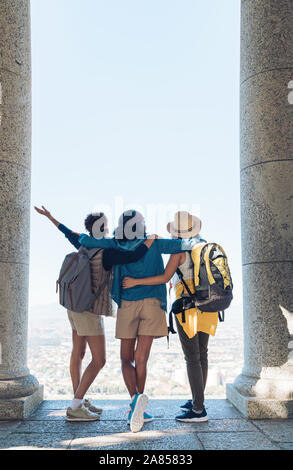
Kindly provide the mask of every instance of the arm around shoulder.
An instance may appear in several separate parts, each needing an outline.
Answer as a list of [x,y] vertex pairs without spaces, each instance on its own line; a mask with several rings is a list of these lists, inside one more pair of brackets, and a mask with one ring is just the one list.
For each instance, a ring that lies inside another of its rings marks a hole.
[[186,251],[190,251],[192,248],[192,241],[189,239],[158,239],[155,241],[161,254],[170,254],[181,253]]

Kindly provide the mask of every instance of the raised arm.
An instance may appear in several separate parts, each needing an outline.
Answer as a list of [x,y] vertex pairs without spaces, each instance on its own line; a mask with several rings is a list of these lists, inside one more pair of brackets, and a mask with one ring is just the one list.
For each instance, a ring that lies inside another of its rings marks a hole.
[[54,218],[48,210],[43,206],[42,205],[42,209],[38,208],[39,207],[34,206],[35,210],[40,214],[48,218],[65,236],[73,246],[77,249],[79,249],[81,245],[78,241],[80,234],[72,231],[66,227]]
[[126,289],[131,288],[138,285],[155,285],[164,284],[168,282],[174,274],[179,265],[183,263],[182,256],[186,256],[182,253],[178,253],[171,255],[168,263],[163,274],[156,276],[149,277],[137,279],[136,278],[126,277],[123,279],[122,284],[123,288]]
[[46,217],[58,228],[60,224],[51,214],[43,205],[42,208],[42,209],[35,206],[34,205],[34,209],[40,214]]

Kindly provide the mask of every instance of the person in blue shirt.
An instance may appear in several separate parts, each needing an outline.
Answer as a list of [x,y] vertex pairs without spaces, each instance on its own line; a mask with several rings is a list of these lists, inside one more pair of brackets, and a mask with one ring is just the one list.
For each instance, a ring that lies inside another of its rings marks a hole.
[[[204,403],[204,392],[207,380],[208,370],[208,343],[210,334],[215,335],[218,321],[218,312],[200,313],[197,309],[185,310],[186,319],[183,323],[181,316],[175,315],[177,330],[182,347],[187,368],[188,377],[193,398],[180,407],[185,411],[177,416],[175,420],[186,422],[206,422],[208,418]],[[123,288],[127,289],[139,285],[155,285],[169,282],[173,277],[171,284],[175,292],[176,299],[181,298],[183,293],[188,293],[181,279],[178,275],[178,268],[179,268],[184,281],[194,293],[194,264],[191,253],[185,253],[172,254],[166,267],[165,271],[162,275],[145,278],[135,278],[125,277],[123,280]],[[190,214],[178,211],[175,215],[174,220],[167,225],[168,232],[175,238],[193,237],[196,245],[197,243],[207,242],[199,235],[198,231],[201,227],[201,223],[191,223],[196,218]],[[182,215],[186,214],[185,220],[185,224],[182,223]],[[187,229],[195,225],[193,233]]]
[[[164,274],[164,266],[162,254],[172,254],[191,250],[194,242],[184,239],[168,239],[156,238],[143,259],[128,265],[123,264],[115,266],[111,295],[118,306],[116,326],[116,338],[121,339],[121,364],[124,381],[131,398],[131,408],[129,414],[129,422],[132,433],[139,431],[143,425],[145,416],[144,411],[147,405],[148,399],[144,391],[147,373],[147,363],[154,338],[168,336],[168,331],[166,319],[167,293],[165,284],[157,285],[141,285],[122,290],[122,282],[125,277],[142,278]],[[141,214],[135,211],[127,211],[120,216],[118,226],[112,239],[100,238],[93,238],[83,234],[79,237],[79,242],[88,248],[98,247],[103,248],[118,248],[124,250],[134,250],[146,240],[146,230],[144,218]]]
[[[112,301],[110,297],[110,287],[112,280],[112,267],[118,264],[135,262],[142,258],[147,252],[154,240],[148,239],[134,250],[121,250],[117,247],[110,247],[102,250],[91,258],[91,264],[93,291],[97,291],[103,282],[104,286],[95,302],[91,311],[85,312],[73,312],[68,310],[68,317],[71,324],[73,347],[70,362],[70,371],[74,393],[74,397],[71,404],[66,413],[66,421],[88,421],[97,420],[102,409],[93,406],[89,400],[84,399],[85,394],[104,365],[106,360],[105,339],[103,315],[112,316]],[[106,216],[102,213],[88,214],[85,220],[85,227],[92,239],[96,227],[100,236],[106,236],[108,232]],[[43,205],[42,209],[35,206],[36,211],[50,220],[65,236],[75,248],[79,249],[81,245],[79,241],[80,234],[74,232],[56,220]],[[87,343],[91,351],[92,359],[81,377],[81,368]]]

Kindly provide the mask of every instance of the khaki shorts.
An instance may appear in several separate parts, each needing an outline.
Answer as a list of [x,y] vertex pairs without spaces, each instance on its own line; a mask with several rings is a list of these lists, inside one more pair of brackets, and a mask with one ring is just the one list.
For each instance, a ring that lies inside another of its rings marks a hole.
[[104,321],[102,316],[91,313],[86,311],[81,313],[67,310],[69,320],[71,324],[72,329],[76,331],[78,336],[99,336],[105,334],[104,327]]
[[165,311],[161,309],[160,300],[156,298],[145,298],[145,299],[134,301],[129,301],[121,300],[121,307],[117,310],[116,333],[116,338],[121,339],[133,339],[140,335],[152,336],[156,338],[164,337],[168,335],[168,330]]

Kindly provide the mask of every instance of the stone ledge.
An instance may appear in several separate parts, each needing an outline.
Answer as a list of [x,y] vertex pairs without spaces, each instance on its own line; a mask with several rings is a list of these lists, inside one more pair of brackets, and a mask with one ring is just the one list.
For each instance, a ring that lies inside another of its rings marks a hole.
[[256,420],[261,419],[282,419],[293,418],[293,400],[279,400],[273,399],[245,396],[240,393],[233,384],[227,384],[226,393],[227,398],[240,412],[245,417]]
[[6,399],[0,398],[0,420],[22,420],[28,417],[33,411],[43,400],[44,386],[40,385],[38,389],[34,393],[30,395],[25,397]]

